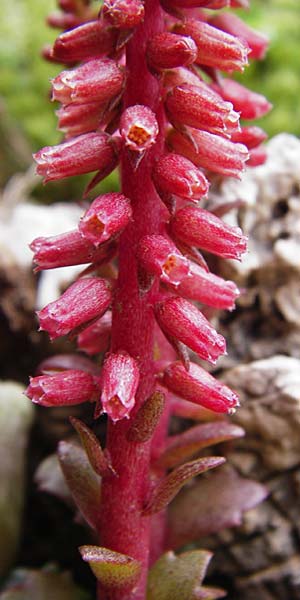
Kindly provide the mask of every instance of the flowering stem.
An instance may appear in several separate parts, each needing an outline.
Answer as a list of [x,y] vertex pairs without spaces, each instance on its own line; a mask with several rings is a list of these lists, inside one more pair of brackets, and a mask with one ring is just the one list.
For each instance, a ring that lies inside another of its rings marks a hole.
[[[162,111],[159,105],[159,82],[148,70],[145,58],[145,47],[148,37],[162,30],[163,25],[162,14],[158,0],[147,0],[145,4],[145,19],[127,46],[126,59],[128,74],[125,102],[125,107],[137,104],[147,105],[155,112],[162,127],[156,143],[146,154],[136,170],[126,149],[124,151],[121,164],[122,182],[122,192],[131,199],[133,211],[133,219],[121,237],[119,251],[119,274],[113,310],[112,341],[112,351],[125,350],[138,361],[140,370],[140,384],[136,399],[136,410],[151,393],[154,385],[153,350],[154,317],[151,305],[155,287],[148,293],[140,294],[138,283],[136,255],[136,248],[140,239],[146,235],[157,233],[161,220],[162,206],[153,186],[150,175],[155,156],[162,151],[164,136]],[[101,545],[128,555],[139,560],[143,565],[143,573],[138,586],[130,595],[131,600],[142,600],[145,596],[145,589],[150,543],[150,518],[141,516],[141,511],[146,500],[149,487],[150,441],[140,444],[128,441],[126,437],[131,421],[124,419],[114,424],[110,422],[108,426],[107,447],[117,476],[105,478],[102,484],[101,520],[100,533]],[[110,591],[109,600],[119,600],[128,598],[128,593]],[[104,600],[106,591],[100,589],[98,597]]]

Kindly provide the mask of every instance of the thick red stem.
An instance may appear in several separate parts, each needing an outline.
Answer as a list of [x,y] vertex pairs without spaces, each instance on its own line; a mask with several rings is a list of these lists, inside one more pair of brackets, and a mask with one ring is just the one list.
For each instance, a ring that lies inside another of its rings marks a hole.
[[[120,239],[119,260],[119,275],[113,310],[112,351],[125,350],[138,361],[141,377],[138,391],[136,409],[151,394],[154,385],[153,350],[154,316],[151,306],[154,291],[144,294],[140,294],[137,277],[136,246],[141,237],[158,232],[163,212],[162,206],[153,186],[150,175],[154,159],[162,151],[164,140],[164,120],[160,103],[159,82],[148,70],[145,58],[145,46],[149,37],[163,29],[163,17],[158,0],[145,0],[145,19],[127,46],[126,59],[128,73],[125,96],[125,107],[136,104],[144,104],[151,108],[157,115],[161,128],[156,144],[146,153],[136,171],[125,148],[121,165],[122,177],[122,192],[131,199],[133,210],[133,219]],[[150,442],[139,444],[127,441],[126,435],[131,422],[125,419],[115,424],[110,422],[108,426],[107,447],[117,476],[104,479],[102,489],[100,544],[106,547],[138,559],[143,564],[143,571],[139,584],[135,590],[128,593],[118,591],[108,593],[100,588],[98,597],[105,600],[144,600],[149,557],[150,535],[150,517],[141,517],[141,511],[145,503],[149,489],[150,453]]]

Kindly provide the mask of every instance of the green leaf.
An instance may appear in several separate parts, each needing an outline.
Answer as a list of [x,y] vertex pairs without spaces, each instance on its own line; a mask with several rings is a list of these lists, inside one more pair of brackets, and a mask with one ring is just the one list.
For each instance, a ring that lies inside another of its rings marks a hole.
[[73,426],[79,435],[82,443],[90,463],[92,467],[97,474],[102,477],[114,473],[112,466],[110,464],[108,459],[103,450],[97,437],[92,431],[85,423],[78,419],[74,417],[70,417],[70,421]]
[[145,402],[141,407],[134,418],[127,435],[128,440],[137,443],[142,443],[148,441],[152,436],[156,426],[163,412],[165,404],[165,395],[159,391],[155,391]]
[[151,515],[165,508],[171,501],[179,491],[184,484],[195,476],[208,470],[216,467],[224,463],[225,459],[222,457],[207,457],[186,463],[178,467],[158,483],[157,487],[153,491],[152,496],[143,512],[144,515]]
[[126,591],[130,591],[137,583],[140,577],[141,571],[141,563],[129,556],[101,547],[90,545],[86,545],[79,548],[81,554],[84,561],[88,562],[90,567],[97,579],[101,583],[104,588]]
[[242,521],[243,513],[263,501],[267,494],[266,487],[256,482],[239,476],[237,472],[231,467],[227,465],[209,476],[193,483],[190,487],[182,490],[170,507],[168,513],[168,526],[167,547],[176,549],[186,544],[229,527],[240,525]]
[[97,529],[100,507],[100,479],[93,470],[90,464],[84,449],[74,443],[66,441],[61,441],[58,447],[58,455],[61,467],[66,481],[74,501],[88,524],[93,528]]
[[180,434],[169,438],[167,444],[166,450],[157,462],[157,465],[166,468],[172,467],[182,462],[187,458],[191,457],[202,449],[215,444],[244,436],[244,430],[236,425],[223,421],[217,421],[198,425],[192,427]]
[[202,550],[194,550],[177,556],[171,551],[165,554],[154,564],[149,573],[147,592],[147,600],[211,600],[224,597],[225,594],[223,590],[211,589],[201,586],[203,580],[205,576],[207,568],[212,556],[210,552]]

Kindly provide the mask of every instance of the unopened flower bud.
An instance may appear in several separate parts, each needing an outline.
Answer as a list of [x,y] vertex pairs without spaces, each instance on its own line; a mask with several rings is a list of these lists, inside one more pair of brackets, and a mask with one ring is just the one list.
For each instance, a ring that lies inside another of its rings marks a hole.
[[257,126],[246,126],[248,127],[243,127],[238,131],[232,132],[231,137],[231,141],[244,144],[248,149],[252,149],[256,147],[260,144],[267,139],[267,135],[264,130]]
[[248,46],[240,40],[235,37],[220,30],[202,21],[191,19],[175,26],[175,31],[192,37],[197,45],[198,51],[196,62],[199,64],[219,69],[227,72],[236,71],[243,71],[248,62],[247,58],[249,51]]
[[61,13],[59,12],[54,12],[49,14],[46,20],[47,23],[50,27],[59,29],[66,30],[72,29],[82,24],[83,19],[75,14],[68,12]]
[[30,383],[25,393],[33,402],[45,407],[64,406],[80,404],[84,402],[91,402],[96,401],[100,393],[100,389],[96,379],[89,372],[73,369],[65,371],[61,371],[53,375],[43,375],[36,377],[30,379]]
[[204,209],[187,206],[178,211],[171,220],[170,228],[175,237],[190,245],[195,246],[222,257],[240,260],[247,247],[247,238],[243,234],[240,228],[227,225],[224,221]]
[[120,146],[118,138],[113,138],[105,133],[87,133],[58,145],[43,148],[33,155],[33,157],[37,163],[37,174],[44,176],[44,183],[54,180],[57,180],[76,175],[87,173],[98,170],[103,174],[103,177],[107,175],[115,168],[118,163]]
[[262,59],[264,58],[269,41],[267,37],[251,28],[238,17],[234,14],[224,12],[212,17],[210,20],[210,24],[232,35],[237,37],[246,43],[250,49],[249,57],[253,59]]
[[53,47],[53,56],[58,60],[64,63],[71,63],[102,56],[111,53],[116,43],[117,37],[117,32],[110,27],[105,26],[99,19],[97,19],[65,32],[58,36]]
[[124,70],[113,60],[106,58],[102,59],[94,59],[87,62],[74,69],[70,70],[62,71],[57,77],[52,80],[52,99],[65,104],[72,102],[80,103],[96,101],[100,103],[108,102],[118,96],[122,91],[125,80]]
[[101,264],[110,260],[113,256],[115,252],[115,244],[107,244],[97,248],[89,240],[82,236],[78,230],[73,230],[56,236],[46,237],[40,237],[33,240],[30,245],[30,249],[34,252],[33,261],[35,265],[35,271],[43,270],[76,265],[92,263]]
[[86,323],[88,325],[90,321],[99,317],[106,311],[110,304],[112,298],[110,286],[106,280],[94,277],[79,279],[66,290],[59,299],[49,304],[44,308],[38,312],[40,324],[40,329],[47,331],[52,339],[68,334],[73,330]]
[[267,152],[265,147],[263,146],[259,146],[249,151],[250,152],[250,156],[247,162],[247,166],[254,167],[259,166],[265,163],[267,159]]
[[139,369],[136,361],[130,355],[120,352],[109,354],[104,363],[102,370],[102,389],[101,400],[103,412],[107,413],[110,418],[115,422],[124,418],[128,418],[131,411],[135,404],[135,396],[139,381]]
[[188,299],[197,301],[210,306],[220,309],[232,310],[234,308],[236,299],[239,295],[239,291],[236,285],[231,281],[226,281],[220,277],[212,273],[207,271],[191,261],[189,274],[181,280],[179,284],[176,288],[176,293]]
[[263,95],[259,94],[248,89],[232,79],[224,78],[219,86],[215,86],[215,88],[225,100],[232,102],[235,110],[239,112],[242,119],[250,120],[259,118],[267,114],[271,110],[272,106]]
[[144,105],[135,105],[129,107],[123,112],[120,123],[120,134],[126,145],[131,151],[141,153],[145,152],[147,150],[155,143],[159,130],[158,124],[155,115],[151,109]]
[[79,229],[82,235],[96,246],[119,234],[128,224],[132,216],[132,212],[130,200],[120,193],[108,193],[96,198],[80,220]]
[[162,281],[172,283],[175,287],[189,273],[189,263],[188,259],[181,255],[174,244],[162,235],[150,235],[142,238],[139,244],[137,256],[140,264],[144,269],[152,275],[156,275],[160,277]]
[[162,155],[156,163],[152,172],[152,177],[156,188],[159,193],[169,194],[196,201],[206,195],[209,187],[209,183],[203,174],[194,164],[180,154],[170,153]]
[[227,139],[211,133],[194,129],[191,133],[193,141],[178,131],[172,130],[168,137],[168,144],[170,148],[176,152],[180,153],[193,162],[196,166],[204,168],[210,171],[237,178],[239,179],[245,167],[245,163],[249,157],[248,149],[242,144],[236,144]]
[[220,355],[226,353],[226,345],[225,340],[222,335],[218,334],[198,309],[192,304],[186,300],[180,297],[171,297],[155,305],[155,314],[157,322],[164,333],[169,337],[177,339],[199,355],[199,357],[214,364]]
[[170,89],[176,86],[183,85],[198,85],[202,81],[199,75],[185,67],[177,67],[179,68],[167,70],[163,73],[162,78],[163,85],[165,89]]
[[66,134],[65,138],[68,138],[97,130],[102,120],[103,116],[106,110],[106,104],[100,104],[97,102],[90,102],[92,103],[72,104],[64,105],[55,112],[58,117],[58,129]]
[[112,318],[111,311],[107,311],[101,318],[96,321],[86,328],[78,335],[77,340],[77,344],[79,349],[90,355],[98,354],[98,353],[106,351],[108,347],[111,333],[111,326]]
[[166,110],[171,122],[175,125],[180,124],[222,135],[227,135],[233,130],[239,129],[239,114],[233,110],[233,106],[231,102],[226,102],[216,93],[212,90],[204,83],[199,82],[197,86],[185,85],[178,86],[172,89],[167,95],[165,103]]
[[238,397],[232,390],[216,379],[197,364],[191,362],[189,371],[187,371],[180,362],[174,362],[164,371],[162,382],[168,389],[184,399],[219,413],[231,413],[235,407],[239,405]]
[[194,41],[191,37],[176,34],[168,32],[163,32],[156,35],[148,41],[146,52],[147,60],[150,67],[155,70],[171,69],[173,68],[190,65],[194,62],[197,56],[197,47]]
[[115,27],[121,29],[130,29],[140,24],[144,18],[144,4],[142,0],[104,0],[103,7],[103,15],[108,22]]

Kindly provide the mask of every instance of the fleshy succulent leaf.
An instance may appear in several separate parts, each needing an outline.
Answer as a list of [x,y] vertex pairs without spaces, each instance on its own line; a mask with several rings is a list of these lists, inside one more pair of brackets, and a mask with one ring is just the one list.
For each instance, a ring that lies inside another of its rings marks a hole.
[[155,514],[166,507],[176,495],[185,483],[194,477],[208,470],[216,467],[224,463],[225,459],[222,457],[206,457],[180,465],[158,483],[157,487],[153,491],[151,497],[142,514],[148,515]]
[[238,438],[244,436],[244,430],[236,425],[223,421],[208,423],[197,425],[177,435],[172,436],[168,440],[165,452],[161,456],[158,461],[159,465],[166,468],[172,467],[182,462],[186,459],[194,455],[202,449],[212,445],[232,439]]
[[148,581],[147,596],[147,600],[187,600],[214,599],[221,598],[225,595],[222,590],[210,589],[201,585],[206,573],[207,568],[212,556],[210,552],[203,550],[193,550],[176,556],[172,551],[168,552],[159,558],[150,571]]
[[79,435],[82,444],[86,453],[91,466],[98,475],[102,477],[113,473],[113,469],[109,462],[109,461],[101,447],[100,443],[96,436],[90,428],[83,422],[77,418],[71,417],[70,419],[71,423]]
[[129,556],[105,548],[92,545],[86,545],[79,548],[83,560],[89,563],[89,565],[97,579],[105,589],[111,589],[129,591],[135,586],[139,579],[141,572],[141,564],[136,560]]
[[263,501],[267,494],[266,487],[252,480],[240,477],[234,469],[227,465],[210,477],[196,481],[187,489],[182,490],[169,509],[168,533],[167,548],[179,548],[187,542],[191,542],[207,535],[215,533],[225,528],[241,525],[243,513]]
[[127,440],[137,443],[142,443],[148,441],[152,436],[156,426],[163,411],[165,403],[165,395],[160,391],[155,391],[146,401],[138,411],[133,420],[127,435]]
[[74,443],[67,441],[61,441],[58,447],[58,455],[61,467],[68,486],[74,501],[88,524],[93,528],[97,527],[99,516],[100,494],[100,478],[96,474],[90,464],[86,453],[83,448]]

